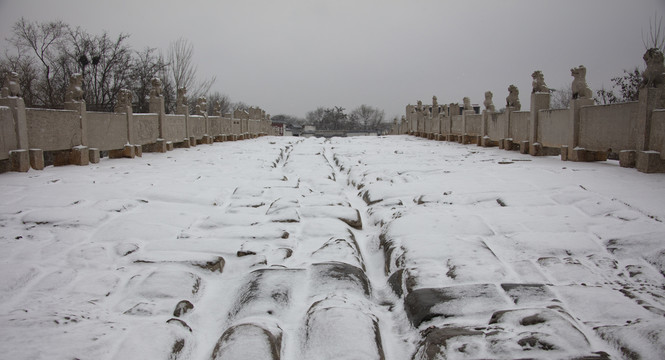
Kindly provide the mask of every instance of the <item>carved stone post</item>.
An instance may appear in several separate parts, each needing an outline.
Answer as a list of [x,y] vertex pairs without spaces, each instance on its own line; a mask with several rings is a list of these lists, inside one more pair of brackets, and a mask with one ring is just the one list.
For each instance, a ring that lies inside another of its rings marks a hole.
[[653,111],[657,106],[663,94],[663,88],[651,88],[645,87],[640,89],[639,94],[639,99],[637,123],[637,130],[638,138],[636,139],[637,151],[646,151],[650,149],[650,142],[651,120]]
[[585,149],[578,149],[580,128],[580,109],[584,106],[589,106],[594,104],[593,93],[586,82],[586,69],[582,64],[578,67],[571,69],[571,75],[574,79],[571,85],[573,98],[570,104],[570,112],[568,148],[568,154],[567,159],[573,161],[587,161],[588,156]]
[[580,120],[580,109],[584,106],[589,106],[594,104],[594,100],[590,98],[580,98],[571,100],[570,105],[570,119],[568,147],[568,159],[572,161],[584,161],[583,156],[580,151],[575,149],[579,144]]
[[424,112],[422,104],[422,101],[418,101],[418,105],[416,111],[416,135],[421,137],[424,130]]
[[487,126],[490,115],[490,113],[494,113],[496,111],[495,106],[493,103],[493,93],[490,91],[486,91],[484,95],[485,97],[483,104],[485,106],[485,110],[483,110],[481,124],[481,141],[479,145],[486,146],[488,138],[489,140]]
[[[12,72],[7,75],[5,86],[1,89],[0,102],[0,106],[5,106],[9,108],[11,113],[11,119],[6,119],[13,122],[13,132],[15,144],[9,145],[9,153],[7,154],[9,162],[9,171],[23,172],[27,172],[31,167],[28,139],[25,105],[24,101],[20,96],[20,88],[18,82],[18,73]],[[43,169],[43,154],[41,160]],[[13,137],[10,134],[9,138]]]
[[446,140],[448,141],[452,141],[454,140],[454,136],[452,132],[452,122],[453,116],[458,115],[459,115],[459,105],[456,103],[450,103],[448,107],[448,117],[446,127]]
[[127,89],[121,89],[117,96],[117,102],[113,112],[120,114],[124,114],[127,128],[126,139],[127,137],[127,144],[121,149],[109,150],[109,158],[123,158],[121,157],[134,158],[136,155],[136,149],[134,143],[134,132],[133,111],[131,105],[133,95],[131,91]]
[[189,111],[188,100],[186,95],[187,89],[184,87],[177,89],[176,114],[185,116],[185,130],[186,136],[183,140],[183,147],[189,147],[190,145],[191,133],[189,121]]
[[82,80],[82,74],[73,74],[70,78],[70,82],[65,97],[64,109],[69,110],[73,110],[78,112],[80,117],[80,132],[79,145],[74,147],[70,153],[70,163],[77,165],[88,165],[89,161],[88,139],[87,132],[87,113],[85,100],[83,99]]
[[501,140],[500,147],[505,150],[512,150],[512,138],[510,129],[511,127],[511,121],[512,113],[518,110],[512,106],[507,106],[505,110],[505,117],[506,121],[504,124],[503,135],[503,139]]
[[487,123],[488,125],[489,113],[490,113],[488,109],[484,109],[482,113],[481,124],[481,135],[480,133],[481,139],[480,146],[485,146],[486,142],[489,137],[488,136]]
[[467,124],[467,116],[471,115],[475,115],[475,111],[473,110],[464,110],[462,116],[462,135],[459,141],[463,144],[468,144],[473,142],[471,137],[468,135]]
[[158,152],[166,152],[165,131],[165,117],[166,119],[162,81],[158,78],[153,78],[151,81],[152,88],[151,89],[149,103],[149,112],[158,114],[158,137],[155,142],[150,148],[152,150]]
[[653,112],[660,104],[665,88],[642,87],[639,93],[639,103],[637,121],[637,136],[636,143],[637,149],[635,162],[635,166],[638,171],[648,173],[665,172],[665,152],[658,153],[654,151],[650,151],[653,147],[658,148],[660,144],[651,144],[651,136],[652,118]]
[[543,155],[541,151],[542,147],[538,140],[539,114],[539,110],[545,109],[549,109],[550,105],[550,90],[545,83],[544,76],[540,70],[532,72],[532,89],[530,109],[529,134],[529,138],[528,142],[524,142],[520,148],[521,153],[526,153],[527,149],[532,156]]
[[539,111],[543,109],[549,109],[551,96],[549,92],[536,92],[531,94],[530,114],[529,133],[529,153],[533,156],[542,155],[541,148],[538,137],[539,117]]
[[24,99],[21,96],[21,92],[18,75],[16,72],[9,72],[6,77],[4,86],[1,90],[0,99],[0,106],[5,106],[10,108],[14,122],[14,131],[17,149],[28,149],[28,138]]

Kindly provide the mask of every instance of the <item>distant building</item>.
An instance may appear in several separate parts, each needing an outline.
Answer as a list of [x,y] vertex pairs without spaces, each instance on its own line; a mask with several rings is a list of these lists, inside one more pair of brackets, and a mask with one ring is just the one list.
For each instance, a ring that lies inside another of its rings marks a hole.
[[283,121],[279,120],[273,120],[272,119],[271,124],[273,131],[273,135],[278,136],[285,136],[285,129],[287,124]]

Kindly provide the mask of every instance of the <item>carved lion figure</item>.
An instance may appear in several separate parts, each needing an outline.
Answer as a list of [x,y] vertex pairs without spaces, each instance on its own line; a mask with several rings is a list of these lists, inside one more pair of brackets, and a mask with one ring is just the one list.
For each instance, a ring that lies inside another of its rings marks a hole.
[[186,93],[187,91],[185,87],[182,87],[177,89],[177,98],[176,103],[177,107],[181,107],[182,106],[187,105],[187,100]]
[[545,93],[550,92],[550,90],[545,83],[543,73],[539,70],[532,72],[532,93],[545,92]]
[[518,88],[514,85],[510,85],[508,88],[509,94],[506,99],[506,106],[515,108],[518,112],[521,108],[521,104],[519,98],[519,92]]
[[19,82],[19,78],[17,72],[9,72],[6,76],[5,86],[2,90],[2,96],[5,97],[11,96],[12,97],[16,97],[21,96],[21,92]]
[[571,74],[574,78],[572,84],[572,95],[573,99],[591,99],[593,96],[593,92],[589,87],[586,82],[586,69],[582,64],[579,67],[571,69]]
[[120,89],[118,93],[117,98],[116,104],[114,109],[116,113],[123,113],[127,112],[127,107],[132,105],[133,95],[132,91],[127,89]]
[[657,48],[652,48],[647,50],[643,57],[646,64],[646,68],[642,74],[643,79],[642,83],[642,87],[652,87],[656,88],[661,87],[665,84],[665,63],[664,65],[665,58],[662,52]]
[[197,99],[196,112],[197,114],[202,115],[206,115],[207,113],[207,99],[204,97],[200,97]]
[[151,86],[150,96],[151,98],[162,97],[163,95],[163,90],[162,83],[160,79],[156,77],[155,77],[151,79]]
[[215,101],[214,104],[214,115],[217,116],[222,116],[221,105],[221,104],[219,101]]
[[82,75],[79,73],[75,73],[70,76],[70,83],[69,83],[65,98],[65,102],[82,102],[84,93],[82,89]]
[[493,93],[490,91],[486,91],[484,95],[485,97],[485,99],[483,103],[487,111],[491,112],[495,112],[496,111],[495,106],[493,103]]

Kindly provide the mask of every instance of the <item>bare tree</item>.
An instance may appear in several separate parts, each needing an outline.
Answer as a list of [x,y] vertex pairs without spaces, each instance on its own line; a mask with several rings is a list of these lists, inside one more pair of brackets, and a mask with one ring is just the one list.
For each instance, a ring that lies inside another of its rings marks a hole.
[[208,114],[214,114],[215,107],[217,103],[219,103],[220,109],[222,115],[231,112],[232,106],[232,102],[228,96],[217,91],[211,93],[207,95]]
[[[33,97],[31,102],[38,105],[54,107],[62,104],[65,94],[59,94],[58,89],[63,85],[57,83],[67,76],[63,72],[62,65],[63,61],[58,50],[63,46],[68,27],[65,23],[59,21],[39,23],[28,22],[24,17],[14,24],[12,37],[7,40],[14,46],[17,52],[15,65],[22,64],[18,59],[30,53],[34,55],[40,65],[38,81],[31,93]],[[24,65],[29,63],[24,61]]]
[[[162,93],[164,97],[165,109],[166,113],[174,113],[176,109],[177,101],[177,89],[170,74],[170,69],[167,63],[165,61],[165,66],[158,72],[157,76],[161,79],[163,87],[163,91]],[[160,50],[159,57],[163,62],[165,58]]]
[[619,100],[614,93],[613,90],[607,90],[604,86],[600,89],[596,91],[596,96],[594,97],[594,101],[598,104],[605,105],[610,104],[617,103],[620,101]]
[[112,111],[117,95],[121,88],[131,88],[132,64],[132,51],[127,42],[129,34],[120,34],[113,40],[106,31],[102,35],[94,36],[77,27],[69,32],[71,41],[71,48],[67,49],[68,55],[74,65],[73,71],[83,74],[83,89],[89,110]]
[[233,102],[231,105],[231,109],[232,107],[233,111],[239,110],[243,110],[245,111],[249,109],[250,105],[247,104],[241,101],[236,101],[238,102]]
[[383,121],[384,121],[385,115],[384,111],[367,105],[363,104],[352,111],[349,117],[350,122],[363,129],[373,129],[378,128]]
[[8,72],[16,72],[19,76],[19,83],[26,106],[30,107],[35,106],[36,98],[34,87],[39,78],[38,64],[36,64],[33,58],[21,53],[15,55],[9,54],[8,49],[5,49],[5,58],[0,60],[0,79],[5,79]]
[[180,38],[170,44],[168,54],[168,60],[171,76],[176,89],[186,87],[189,101],[196,101],[196,99],[207,94],[216,80],[215,76],[205,81],[199,82],[197,79],[197,67],[193,62],[193,55],[194,47],[189,41],[183,38]]
[[[152,88],[151,80],[155,77],[159,78],[161,74],[167,66],[161,54],[156,53],[156,48],[145,47],[141,52],[136,52],[132,62],[131,70],[132,90],[137,97],[136,108],[138,112],[149,112],[149,95]],[[162,79],[162,84],[164,88],[164,82]]]
[[558,89],[553,90],[551,94],[550,107],[552,109],[568,109],[569,105],[572,98],[572,89],[570,84],[568,86]]
[[[610,80],[613,84],[610,90],[605,89],[604,87],[597,91],[596,92],[596,97],[594,98],[597,103],[604,104],[618,103],[622,102],[637,101],[639,98],[639,90],[643,79],[640,71],[637,67],[630,71],[624,70],[623,75],[614,77]],[[614,93],[616,89],[618,93]]]
[[313,111],[309,111],[306,115],[306,123],[310,125],[316,125],[321,122],[325,114],[326,110],[327,109],[323,107],[319,107]]
[[331,108],[326,108],[320,107],[313,111],[308,112],[306,116],[308,123],[315,126],[319,129],[324,130],[342,130],[347,129],[348,123],[348,115],[344,112],[345,108],[338,106]]
[[272,122],[273,121],[282,122],[288,124],[292,126],[302,126],[306,121],[305,119],[290,115],[283,114],[279,114],[271,117]]

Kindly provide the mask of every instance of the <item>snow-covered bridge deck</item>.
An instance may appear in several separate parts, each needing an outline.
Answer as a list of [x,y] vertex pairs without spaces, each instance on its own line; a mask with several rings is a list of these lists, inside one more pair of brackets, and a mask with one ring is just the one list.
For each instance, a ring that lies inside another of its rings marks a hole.
[[665,351],[665,175],[640,173],[611,163],[568,163],[553,157],[538,158],[495,149],[395,136],[379,138],[304,139],[273,137],[181,149],[165,154],[145,154],[138,159],[105,160],[93,166],[48,168],[40,172],[0,174],[0,272],[0,352],[5,359],[306,359],[577,358],[593,359],[630,357],[659,358]]

